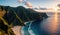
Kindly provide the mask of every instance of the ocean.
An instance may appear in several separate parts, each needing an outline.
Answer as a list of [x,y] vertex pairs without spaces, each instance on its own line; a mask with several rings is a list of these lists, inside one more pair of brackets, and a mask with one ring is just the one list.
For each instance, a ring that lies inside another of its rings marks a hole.
[[26,22],[26,27],[25,25],[22,29],[22,35],[60,35],[60,13],[56,12],[55,13],[51,12],[47,12],[47,14],[49,17],[48,18],[41,20],[43,21],[40,20],[28,22]]

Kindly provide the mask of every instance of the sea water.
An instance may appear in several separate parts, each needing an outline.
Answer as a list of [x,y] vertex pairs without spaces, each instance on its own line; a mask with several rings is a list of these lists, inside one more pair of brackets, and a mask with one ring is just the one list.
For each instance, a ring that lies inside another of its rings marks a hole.
[[22,30],[22,34],[25,35],[60,35],[60,13],[54,12],[56,13],[49,12],[51,13],[47,13],[47,14],[49,17],[45,19],[41,20],[43,21],[39,20],[31,22],[27,22],[26,24],[27,25],[23,27]]

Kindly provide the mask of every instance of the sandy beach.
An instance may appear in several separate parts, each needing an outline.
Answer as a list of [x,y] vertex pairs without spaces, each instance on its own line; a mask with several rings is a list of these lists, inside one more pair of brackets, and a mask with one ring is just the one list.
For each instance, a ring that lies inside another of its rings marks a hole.
[[15,34],[16,35],[22,35],[21,31],[22,27],[23,26],[15,26],[11,28]]

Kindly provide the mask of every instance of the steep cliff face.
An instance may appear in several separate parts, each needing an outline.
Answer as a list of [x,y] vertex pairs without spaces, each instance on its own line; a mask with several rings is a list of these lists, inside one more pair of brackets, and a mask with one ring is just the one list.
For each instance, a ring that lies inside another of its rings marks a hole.
[[[2,16],[9,25],[13,24],[13,26],[19,25],[20,26],[24,26],[24,22],[35,20],[43,20],[43,19],[48,17],[46,13],[43,13],[37,12],[32,9],[27,9],[22,6],[14,7],[4,6],[0,6],[0,11],[1,9],[3,13],[5,11],[6,12],[4,16]],[[0,29],[1,29],[7,32],[8,28],[10,28],[8,26],[1,22],[0,22]],[[3,25],[3,28],[1,28],[2,27]],[[3,12],[3,10],[4,10],[4,11]]]
[[[24,22],[27,21],[40,19],[42,17],[46,18],[47,17],[46,13],[43,13],[37,12],[32,9],[27,9],[22,6],[14,7],[4,6],[0,6],[3,11],[3,8],[6,12],[7,17],[8,15],[8,19],[13,16],[14,16],[14,12],[16,12],[16,13]],[[13,19],[13,18],[12,17],[12,19]]]

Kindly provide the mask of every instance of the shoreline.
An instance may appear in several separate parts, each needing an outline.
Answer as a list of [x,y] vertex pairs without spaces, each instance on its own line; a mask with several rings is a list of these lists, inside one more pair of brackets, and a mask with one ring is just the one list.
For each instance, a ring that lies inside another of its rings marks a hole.
[[15,34],[16,35],[22,35],[21,28],[22,30],[22,26],[15,26],[11,28],[12,30]]

